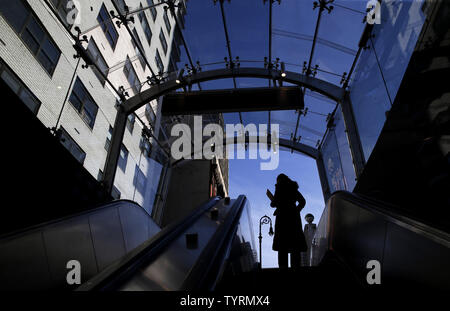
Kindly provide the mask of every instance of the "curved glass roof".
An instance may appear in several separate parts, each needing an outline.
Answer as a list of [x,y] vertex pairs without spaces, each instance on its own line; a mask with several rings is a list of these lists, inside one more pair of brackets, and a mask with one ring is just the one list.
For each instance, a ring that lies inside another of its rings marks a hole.
[[[344,72],[349,72],[358,49],[358,43],[365,26],[364,20],[367,2],[362,0],[283,0],[279,1],[267,0],[226,1],[216,0],[186,0],[186,15],[177,20],[181,34],[179,43],[186,42],[179,47],[180,55],[176,68],[200,67],[202,71],[225,68],[230,58],[239,62],[241,67],[263,67],[265,61],[284,62],[288,71],[309,74],[338,86],[342,85]],[[336,102],[318,93],[305,89],[305,109],[301,111],[283,111],[251,112],[224,114],[225,123],[238,123],[241,119],[244,124],[253,123],[280,123],[280,137],[288,139],[293,139],[317,148],[326,133],[327,117],[336,109]],[[273,86],[269,80],[250,78],[227,79],[204,82],[198,85],[193,85],[192,90],[203,90]],[[138,25],[140,8],[130,7],[128,16],[134,15]],[[158,74],[154,60],[149,58],[153,73]],[[142,81],[142,91],[152,86],[146,81]],[[154,1],[155,6],[167,6],[164,1]],[[130,30],[134,28],[134,24],[129,23]],[[125,66],[124,61],[115,66]],[[152,35],[157,38],[159,32]],[[182,3],[176,0],[175,5]],[[144,10],[149,10],[147,5]]]

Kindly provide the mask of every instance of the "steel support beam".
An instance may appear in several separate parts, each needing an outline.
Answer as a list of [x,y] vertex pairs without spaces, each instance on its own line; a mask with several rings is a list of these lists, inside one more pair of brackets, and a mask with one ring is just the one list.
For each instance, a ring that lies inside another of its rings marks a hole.
[[104,169],[103,181],[103,185],[108,192],[111,193],[113,188],[116,171],[122,143],[125,131],[128,115],[128,114],[123,112],[122,106],[119,106],[114,126],[110,145]]
[[[200,82],[222,79],[237,77],[257,78],[266,79],[281,79],[281,72],[277,70],[273,70],[265,68],[242,67],[240,68],[226,68],[207,71],[198,72],[188,76],[184,77],[180,84],[176,82],[177,78],[174,74],[168,81],[152,87],[134,96],[123,103],[124,112],[128,114],[133,112],[152,100],[156,99],[168,93],[187,86]],[[345,90],[338,86],[320,79],[293,72],[286,72],[286,76],[282,79],[286,82],[307,88],[324,95],[336,101],[342,101],[345,94]]]

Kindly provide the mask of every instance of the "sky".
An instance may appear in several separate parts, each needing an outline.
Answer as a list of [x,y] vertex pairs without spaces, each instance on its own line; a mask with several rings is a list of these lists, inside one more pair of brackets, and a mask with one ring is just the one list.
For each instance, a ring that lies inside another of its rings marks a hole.
[[[266,195],[266,188],[274,193],[275,189],[276,177],[282,172],[299,183],[299,190],[304,196],[306,200],[306,206],[301,212],[302,223],[305,225],[304,216],[309,213],[313,214],[315,218],[314,223],[318,222],[325,205],[321,188],[315,160],[299,153],[287,151],[279,151],[280,158],[279,167],[275,170],[261,171],[260,166],[261,160],[239,159],[229,160],[229,194],[231,198],[235,198],[244,193],[250,202],[254,233],[256,243],[258,243],[259,227],[259,221],[262,216],[266,215],[271,217],[273,224],[276,218],[273,215],[274,209],[270,207],[270,202]],[[277,267],[277,252],[272,250],[273,237],[268,236],[269,225],[263,225],[262,229],[263,241],[262,243],[263,267],[267,268],[272,267]],[[255,245],[258,252],[259,246]]]

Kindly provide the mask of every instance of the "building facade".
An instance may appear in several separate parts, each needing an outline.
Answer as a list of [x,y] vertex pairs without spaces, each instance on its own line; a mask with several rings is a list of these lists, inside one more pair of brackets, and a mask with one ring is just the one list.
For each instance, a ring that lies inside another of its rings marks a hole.
[[[117,110],[122,100],[135,95],[150,87],[149,77],[162,77],[163,73],[176,70],[176,64],[180,58],[180,49],[177,38],[176,19],[182,22],[187,9],[182,1],[176,8],[176,18],[159,1],[145,0],[97,1],[93,2],[57,0],[41,1],[2,1],[0,5],[0,41],[1,77],[23,100],[41,122],[59,136],[62,143],[84,167],[89,173],[101,181]],[[130,199],[142,205],[150,213],[162,194],[164,184],[163,179],[167,174],[170,158],[154,139],[168,137],[160,127],[161,111],[159,103],[154,101],[130,115],[122,146],[113,192],[114,198]],[[89,58],[76,57],[74,36],[79,38]],[[133,17],[126,27],[118,22],[118,10],[122,16]],[[143,135],[143,128],[149,128],[151,135]],[[117,89],[125,95],[122,99]],[[87,67],[89,61],[95,63]]]

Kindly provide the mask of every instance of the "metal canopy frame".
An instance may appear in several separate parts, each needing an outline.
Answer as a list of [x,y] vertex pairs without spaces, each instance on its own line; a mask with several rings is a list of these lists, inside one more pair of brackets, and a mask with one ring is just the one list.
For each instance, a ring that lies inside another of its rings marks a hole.
[[[317,42],[322,13],[326,10],[330,13],[332,9],[330,5],[334,0],[320,0],[314,4],[314,9],[319,8],[318,16],[308,64],[305,74],[290,72],[283,72],[283,78],[278,68],[274,69],[272,62],[272,6],[274,2],[280,0],[263,0],[269,2],[269,62],[267,68],[241,68],[235,64],[232,58],[231,43],[228,32],[223,4],[224,0],[213,0],[215,3],[219,1],[229,61],[227,68],[207,71],[197,70],[193,61],[183,34],[181,24],[175,12],[176,5],[174,0],[168,0],[161,3],[167,5],[166,10],[170,10],[175,18],[176,26],[183,44],[191,69],[186,65],[189,75],[180,80],[174,72],[165,79],[161,79],[159,83],[127,100],[119,107],[114,128],[110,150],[105,164],[104,183],[108,190],[112,190],[118,158],[128,115],[152,100],[156,99],[170,92],[180,89],[191,90],[193,84],[197,84],[201,91],[201,82],[229,78],[233,79],[234,88],[237,88],[236,77],[268,79],[270,87],[273,80],[273,87],[277,87],[276,80],[281,85],[285,82],[303,87],[304,95],[307,88],[331,99],[342,106],[342,110],[347,131],[348,131],[350,147],[357,177],[361,174],[365,162],[362,153],[362,148],[354,118],[349,97],[346,91],[350,78],[361,51],[361,44],[349,74],[341,87],[315,77],[311,69],[315,48]],[[322,158],[320,154],[320,146],[316,149],[301,143],[297,139],[301,113],[299,112],[294,133],[291,139],[280,139],[280,146],[295,150],[312,157],[318,162],[318,167],[323,167]],[[270,132],[271,111],[268,111],[268,123]],[[327,183],[326,176],[321,176],[322,183]],[[243,125],[241,111],[238,117]]]
[[[119,106],[114,127],[110,148],[105,165],[103,182],[108,191],[112,191],[121,146],[125,130],[128,115],[132,113],[147,103],[168,93],[187,86],[205,81],[238,77],[246,77],[277,80],[287,81],[286,82],[313,90],[330,98],[337,102],[345,101],[346,93],[344,89],[333,84],[314,77],[292,72],[286,71],[284,77],[281,76],[281,71],[268,68],[239,67],[197,72],[182,78],[173,76],[173,78],[154,86],[132,97]],[[291,140],[289,146],[294,149],[302,145]]]
[[243,67],[237,68],[228,68],[197,72],[183,78],[183,80],[177,82],[177,77],[175,77],[152,87],[126,100],[121,106],[124,112],[128,114],[133,112],[152,100],[159,98],[169,92],[200,82],[237,77],[271,79],[282,80],[289,83],[307,88],[326,96],[337,102],[343,101],[346,91],[342,88],[326,81],[313,77],[298,73],[285,71],[286,76],[282,78],[281,71],[265,68]]

